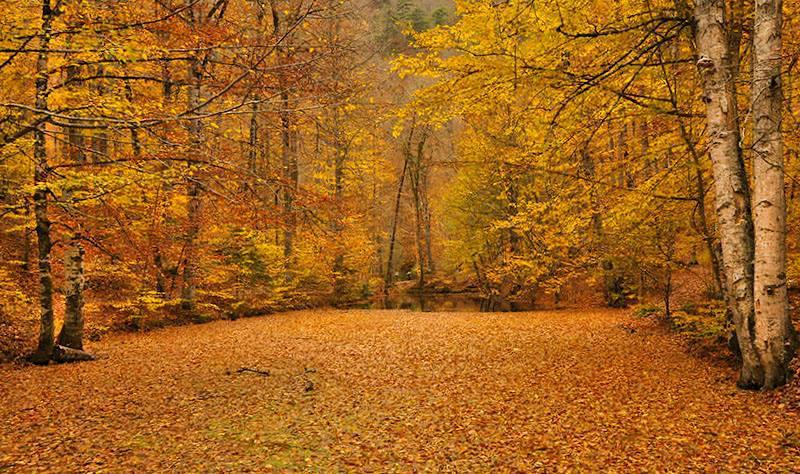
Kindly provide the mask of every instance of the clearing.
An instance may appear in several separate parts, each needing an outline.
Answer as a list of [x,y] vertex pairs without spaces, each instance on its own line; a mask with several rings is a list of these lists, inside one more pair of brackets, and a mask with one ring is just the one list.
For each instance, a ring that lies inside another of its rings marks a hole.
[[[735,390],[731,370],[691,356],[670,335],[654,327],[633,321],[625,312],[601,310],[512,313],[426,313],[384,310],[316,310],[161,330],[147,333],[114,335],[88,348],[104,358],[95,362],[45,367],[0,366],[0,472],[110,471],[316,471],[446,471],[450,472],[604,470],[619,471],[743,471],[788,472],[800,469],[800,417],[769,403],[764,394]],[[269,370],[268,375],[237,369]]]

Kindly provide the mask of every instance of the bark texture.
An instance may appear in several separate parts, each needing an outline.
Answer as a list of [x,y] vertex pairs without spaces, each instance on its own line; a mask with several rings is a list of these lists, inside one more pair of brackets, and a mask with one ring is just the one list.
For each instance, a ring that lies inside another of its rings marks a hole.
[[64,260],[65,282],[64,286],[65,306],[64,323],[57,339],[58,345],[64,346],[74,349],[83,350],[83,333],[84,325],[83,308],[84,304],[83,293],[85,282],[83,263],[84,250],[76,237],[66,253]]
[[736,65],[732,61],[724,0],[698,0],[695,7],[695,14],[697,22],[696,41],[698,55],[697,64],[703,87],[703,100],[706,105],[708,148],[715,180],[715,199],[727,293],[726,297],[735,327],[742,358],[742,366],[738,383],[741,387],[756,388],[762,385],[765,375],[755,345],[754,334],[753,262],[754,254],[752,222],[749,187],[743,162],[741,158],[739,127],[733,90]]
[[[36,363],[48,363],[54,347],[53,286],[50,257],[52,245],[50,231],[50,222],[48,212],[48,192],[47,185],[49,170],[45,129],[47,121],[42,121],[34,132],[34,150],[35,168],[34,182],[36,187],[33,197],[38,249],[40,328],[37,350],[32,359]],[[49,47],[54,13],[51,8],[50,0],[42,0],[42,33],[40,41],[40,51],[37,58],[35,83],[36,93],[35,102],[37,110],[48,111],[49,77]]]
[[753,204],[755,235],[754,291],[755,317],[755,341],[764,373],[763,388],[771,388],[785,384],[791,373],[789,363],[794,355],[795,338],[788,311],[786,271],[786,208],[783,148],[781,129],[782,100],[781,63],[782,0],[756,0],[753,46],[753,83],[752,96],[754,171],[754,189]]
[[66,363],[96,360],[95,356],[85,351],[60,345],[55,345],[52,356],[53,361],[60,363]]

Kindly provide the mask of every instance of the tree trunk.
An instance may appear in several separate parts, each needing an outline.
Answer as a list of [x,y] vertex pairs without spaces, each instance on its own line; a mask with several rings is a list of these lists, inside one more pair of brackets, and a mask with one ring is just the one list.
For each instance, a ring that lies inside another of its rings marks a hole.
[[[348,153],[346,144],[342,133],[338,108],[334,108],[332,116],[334,159],[334,192],[335,214],[332,220],[332,230],[335,236],[335,255],[332,269],[334,282],[334,299],[340,304],[346,296],[347,291],[345,274],[343,233],[344,225],[343,219],[344,175],[344,167]],[[335,79],[338,80],[338,75],[334,74]]]
[[[690,156],[695,177],[690,176],[688,180],[693,181],[697,208],[697,222],[691,222],[701,236],[709,254],[713,281],[714,298],[723,298],[726,293],[724,277],[721,267],[721,252],[716,238],[709,224],[705,206],[706,188],[701,155],[697,148],[697,144],[683,118],[677,113],[675,117],[680,135],[686,146]],[[662,78],[669,92],[670,99],[674,112],[680,111],[677,87],[679,76],[674,72],[668,73],[665,63],[676,59],[676,53],[673,47],[667,49],[668,60],[665,61],[663,50],[659,50],[659,59],[661,64]],[[681,2],[678,10],[685,11],[685,4]],[[696,36],[696,28],[692,27],[692,34]],[[649,165],[646,179],[650,177]],[[647,137],[646,132],[642,137]]]
[[[187,173],[187,228],[185,236],[183,275],[181,293],[181,306],[184,311],[191,312],[195,310],[196,296],[196,281],[198,265],[196,251],[196,242],[200,229],[200,202],[201,185],[199,179],[198,166],[189,163]],[[203,73],[203,63],[200,57],[196,56],[189,63],[189,87],[187,97],[187,107],[191,115],[198,115],[201,100]],[[202,124],[199,118],[191,118],[188,126],[191,156],[187,157],[193,160],[200,160],[202,152]],[[189,14],[193,28],[195,28],[199,14],[194,7],[189,7]]]
[[[426,256],[424,240],[424,221],[422,205],[422,181],[424,173],[424,149],[427,138],[427,128],[424,128],[417,145],[416,155],[413,160],[410,174],[415,216],[415,235],[418,265],[419,269],[418,286],[423,291],[425,284],[426,260]],[[410,159],[411,150],[407,150]]]
[[[167,263],[163,255],[158,234],[161,227],[167,220],[167,191],[172,187],[171,183],[161,182],[159,186],[153,205],[154,209],[152,221],[149,227],[152,262],[154,271],[156,293],[162,297],[172,297],[177,275],[173,274],[169,296],[167,292],[166,276],[167,272]],[[169,63],[165,62],[162,67],[162,105],[166,110],[169,106],[172,99],[171,72]],[[135,139],[134,156],[140,158],[141,148],[139,141]]]
[[[36,129],[34,135],[34,152],[35,168],[34,181],[36,188],[33,195],[34,210],[38,248],[39,294],[40,318],[40,330],[37,350],[32,359],[36,363],[46,363],[50,360],[54,345],[53,296],[53,285],[50,259],[52,246],[48,210],[48,192],[47,185],[49,170],[45,130],[47,121],[45,119]],[[42,33],[40,39],[40,50],[37,61],[35,85],[36,91],[35,103],[37,110],[48,111],[49,75],[48,63],[49,57],[49,47],[54,13],[51,9],[50,0],[42,0]]]
[[782,110],[781,58],[782,0],[756,0],[753,50],[752,115],[753,113],[754,189],[753,204],[755,240],[754,289],[755,321],[755,344],[759,354],[764,373],[763,388],[772,388],[785,384],[791,375],[789,364],[794,355],[795,337],[788,310],[786,271],[786,209],[783,146],[781,132]]
[[423,222],[420,192],[420,163],[416,161],[411,177],[412,193],[414,201],[415,221],[415,234],[418,268],[419,272],[418,279],[418,287],[423,291],[425,284],[425,273],[426,269],[425,254],[423,240]]
[[[83,291],[84,285],[83,262],[84,250],[81,245],[81,235],[79,230],[75,230],[64,256],[64,283],[65,305],[64,322],[57,338],[57,344],[79,350],[83,350],[83,329],[84,325],[83,308]],[[79,128],[74,126],[67,126],[67,133],[68,140],[66,157],[69,162],[80,164],[85,163],[84,142],[83,134]],[[66,188],[63,195],[64,207],[71,215],[75,213],[71,202],[74,189]],[[68,66],[67,71],[67,78],[73,78],[77,76],[78,70],[76,66]]]
[[52,359],[56,362],[61,363],[65,363],[96,360],[95,356],[82,350],[68,347],[60,345],[56,345],[53,350]]
[[[699,156],[694,145],[686,134],[685,139],[690,149],[690,154],[692,158],[695,175],[694,180],[698,221],[697,222],[698,229],[705,244],[709,255],[711,265],[715,297],[721,297],[725,292],[725,287],[724,278],[721,271],[720,264],[721,256],[717,245],[717,241],[709,227],[705,206],[705,182]],[[681,124],[682,134],[686,133],[685,128]]]
[[717,219],[719,226],[728,305],[735,327],[742,358],[742,365],[738,385],[747,388],[758,388],[763,384],[764,373],[754,342],[753,259],[753,232],[748,183],[739,146],[740,133],[735,108],[732,79],[736,65],[732,63],[727,40],[727,24],[724,0],[698,0],[696,4],[697,36],[696,41],[698,52],[697,65],[703,85],[703,100],[706,105],[708,146],[715,182]]
[[[691,138],[682,118],[678,117],[679,127],[682,138],[688,149],[694,170],[693,182],[696,201],[697,218],[696,228],[703,240],[709,254],[713,280],[715,297],[722,297],[725,293],[725,283],[720,264],[721,257],[716,238],[709,227],[705,204],[705,196],[706,192],[701,159],[695,143]],[[673,106],[677,111],[677,102],[673,95]]]
[[383,234],[379,224],[381,220],[381,213],[378,189],[378,182],[376,164],[377,160],[373,160],[371,173],[372,189],[371,204],[372,218],[372,227],[373,237],[376,249],[375,254],[375,269],[378,276],[385,275],[383,266],[384,242]]
[[[138,160],[141,156],[141,144],[138,132],[138,129],[134,127],[130,129],[131,145],[131,150],[134,158]],[[124,81],[126,99],[130,105],[134,105],[134,98],[133,91],[129,79]]]
[[[287,283],[292,281],[294,272],[294,240],[296,224],[296,220],[294,200],[299,183],[299,174],[295,141],[293,136],[291,103],[288,80],[285,69],[289,63],[289,51],[287,47],[278,46],[277,51],[280,69],[277,74],[277,79],[281,105],[279,114],[281,133],[281,153],[283,186],[282,199],[282,205],[285,218],[283,233],[283,249],[285,264],[285,279]],[[276,45],[288,40],[283,36],[289,24],[288,18],[282,19],[276,4],[272,1],[271,8],[273,24],[273,38]],[[278,199],[276,194],[276,205]]]
[[[109,139],[107,130],[102,122],[95,124],[101,128],[94,130],[94,133],[91,138],[91,151],[92,161],[96,163],[110,160],[109,151]],[[102,98],[106,94],[106,89],[102,79],[97,82],[96,90],[98,97]],[[104,76],[105,70],[102,66],[98,66],[96,73],[98,77]]]
[[436,272],[435,262],[433,258],[432,249],[431,215],[429,195],[429,167],[424,167],[421,179],[421,190],[424,230],[425,246],[428,270],[432,274]]
[[393,283],[394,272],[393,265],[394,252],[396,241],[396,235],[399,216],[402,193],[409,163],[410,154],[409,150],[412,142],[415,129],[414,123],[412,122],[404,152],[404,161],[398,185],[396,196],[390,236],[389,247],[387,259],[387,266],[384,284],[384,292],[388,292]]
[[[22,271],[26,274],[30,271],[31,267],[30,262],[32,250],[32,245],[31,238],[32,230],[27,226],[22,230],[23,243],[23,247],[21,263],[20,267]],[[30,210],[27,204],[25,208],[26,217],[30,215]]]
[[255,178],[258,174],[259,128],[259,97],[256,95],[251,106],[251,115],[249,127],[248,152],[248,171],[252,174],[251,179]]
[[338,114],[334,115],[335,138],[336,148],[334,162],[334,200],[336,204],[336,213],[333,229],[336,236],[336,254],[333,265],[334,281],[334,294],[337,302],[341,302],[342,299],[346,297],[346,284],[344,259],[343,224],[344,170],[344,166],[347,155],[346,145],[341,136],[338,123]]
[[[581,170],[591,184],[589,192],[589,202],[592,209],[591,220],[591,251],[600,257],[598,268],[602,275],[603,285],[603,297],[606,305],[610,307],[623,307],[627,303],[623,294],[623,278],[614,274],[614,263],[607,257],[604,247],[603,217],[600,212],[600,200],[593,183],[596,176],[596,170],[595,161],[589,151],[589,143],[585,143],[583,148],[581,158]],[[609,151],[617,157],[617,150],[613,138],[609,140]]]
[[156,272],[155,277],[155,292],[162,296],[166,295],[167,286],[166,285],[164,265],[163,257],[159,245],[153,245],[152,249],[153,255],[153,263]]
[[296,222],[294,203],[295,194],[297,189],[299,176],[296,156],[292,133],[292,121],[289,108],[290,104],[289,94],[282,80],[281,98],[282,108],[280,113],[281,127],[282,160],[283,176],[284,180],[282,202],[285,219],[283,235],[283,245],[285,264],[285,280],[290,283],[293,279],[294,265],[293,266],[294,251],[293,247]]
[[184,256],[183,279],[181,293],[181,305],[183,310],[191,312],[195,309],[197,267],[196,242],[199,231],[200,197],[200,186],[196,179],[191,173],[189,179],[187,194],[188,198],[186,239],[184,251]]
[[393,216],[391,229],[387,262],[387,267],[385,281],[385,290],[387,290],[393,285],[393,261],[396,238],[397,227],[399,219],[400,205],[403,188],[408,164],[408,157],[406,157],[398,185],[396,196]]
[[65,307],[64,324],[59,334],[57,344],[79,350],[83,350],[83,330],[84,326],[83,307],[84,302],[83,297],[84,281],[83,262],[84,250],[79,241],[80,236],[76,234],[64,259],[65,283],[64,287],[65,299]]

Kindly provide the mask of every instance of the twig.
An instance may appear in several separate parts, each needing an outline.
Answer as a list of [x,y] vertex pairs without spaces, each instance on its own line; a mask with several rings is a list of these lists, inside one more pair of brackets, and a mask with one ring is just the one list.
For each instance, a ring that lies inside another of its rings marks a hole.
[[263,370],[255,368],[243,367],[241,367],[236,370],[236,373],[242,373],[249,372],[264,376],[270,376],[270,372],[267,370]]

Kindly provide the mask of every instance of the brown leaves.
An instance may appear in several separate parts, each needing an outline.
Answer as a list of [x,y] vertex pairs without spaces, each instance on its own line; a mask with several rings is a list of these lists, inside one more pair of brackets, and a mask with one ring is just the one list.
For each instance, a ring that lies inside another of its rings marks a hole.
[[[93,363],[46,368],[0,367],[0,420],[0,464],[11,472],[96,470],[247,471],[448,471],[453,472],[530,471],[789,471],[798,465],[798,415],[777,410],[762,394],[733,390],[732,373],[686,354],[672,337],[617,312],[455,313],[418,313],[391,311],[305,311],[272,316],[112,337],[88,348],[109,357]],[[269,377],[247,370],[235,375],[236,367],[270,372]]]

